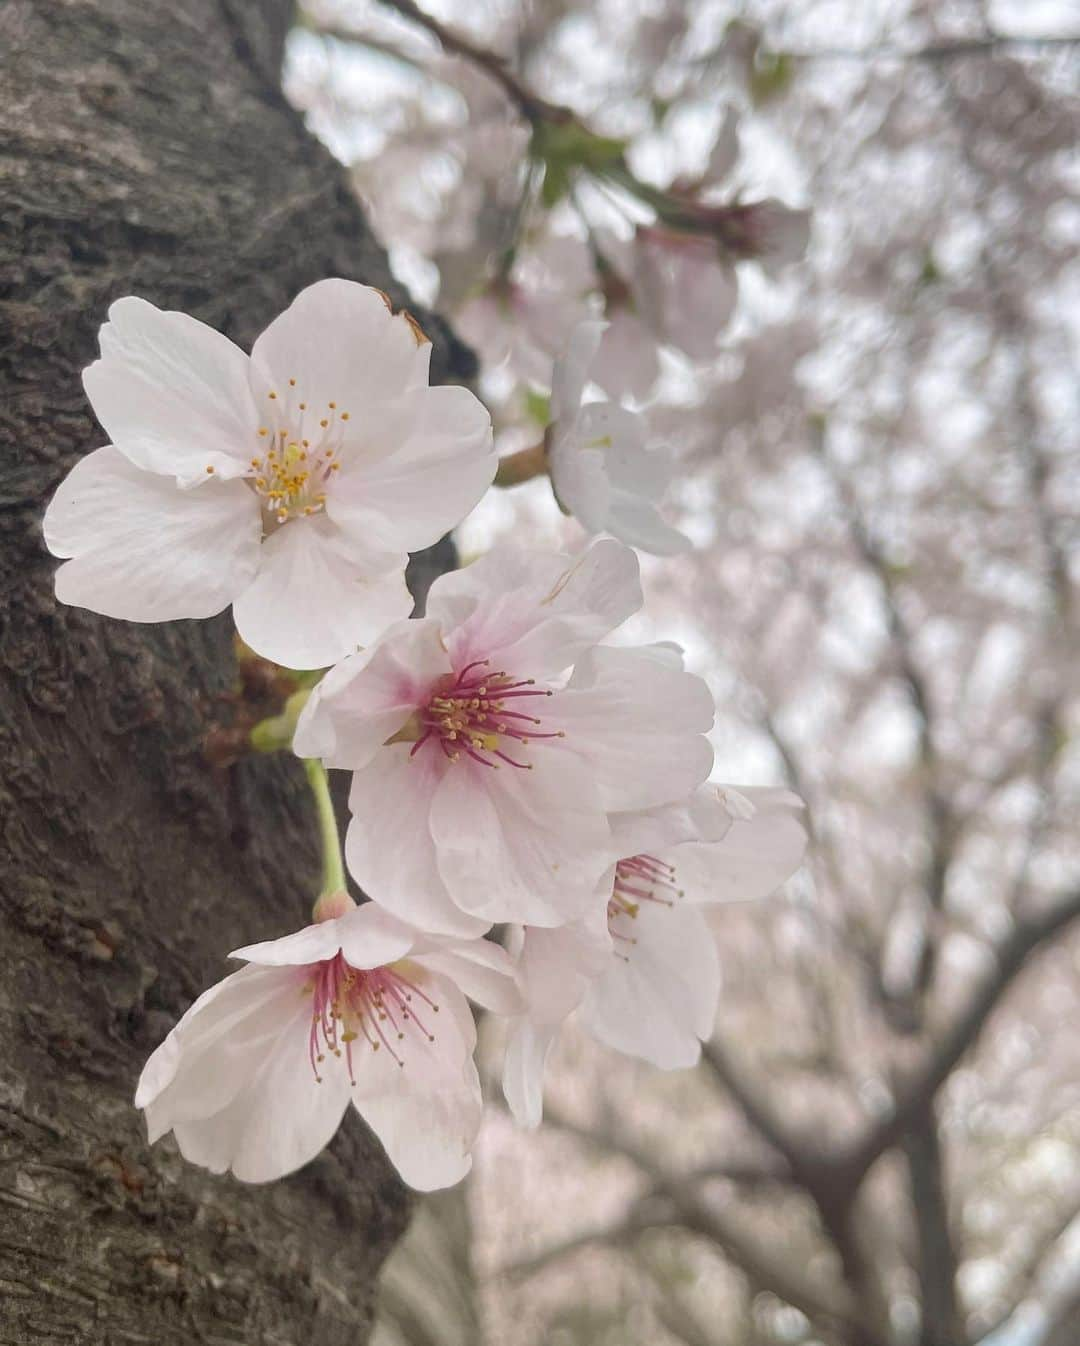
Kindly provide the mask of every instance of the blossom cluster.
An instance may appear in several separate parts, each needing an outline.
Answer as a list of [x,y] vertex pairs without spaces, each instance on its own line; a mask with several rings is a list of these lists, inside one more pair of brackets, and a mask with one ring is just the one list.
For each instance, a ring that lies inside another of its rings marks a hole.
[[[471,999],[506,1021],[503,1089],[512,1112],[527,1125],[540,1121],[545,1055],[572,1013],[603,1043],[667,1069],[693,1066],[719,1009],[720,967],[709,907],[768,894],[799,865],[805,841],[798,799],[787,793],[712,784],[712,694],[671,645],[632,647],[608,639],[643,603],[636,553],[621,540],[602,537],[574,556],[503,546],[433,583],[423,616],[412,616],[403,572],[409,551],[431,544],[474,507],[497,473],[488,414],[467,389],[427,386],[429,346],[415,323],[368,286],[330,279],[309,287],[256,341],[250,356],[196,320],[129,297],[114,304],[84,386],[111,442],[78,462],[56,492],[43,523],[61,600],[136,622],[212,616],[231,604],[238,633],[258,655],[290,668],[323,672],[298,716],[291,748],[308,763],[324,821],[331,816],[323,766],[352,773],[344,863],[367,902],[349,896],[332,822],[323,830],[325,881],[306,928],[234,951],[243,966],[198,998],[146,1064],[135,1095],[153,1141],[170,1131],[189,1161],[254,1183],[281,1177],[307,1162],[331,1139],[351,1101],[408,1183],[423,1191],[456,1183],[468,1170],[482,1106]],[[677,545],[651,503],[657,481],[639,426],[618,405],[582,403],[600,332],[587,323],[572,342],[559,372],[549,470],[558,493],[586,527]]]

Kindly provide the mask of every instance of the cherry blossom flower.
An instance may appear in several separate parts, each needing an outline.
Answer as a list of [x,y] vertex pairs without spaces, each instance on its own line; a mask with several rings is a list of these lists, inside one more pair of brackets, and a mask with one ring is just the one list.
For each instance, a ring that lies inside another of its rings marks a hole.
[[475,1026],[465,995],[503,1014],[521,1005],[513,964],[503,950],[488,941],[449,941],[417,932],[371,903],[281,938],[234,951],[247,964],[201,995],[145,1064],[134,1101],[145,1112],[151,1144],[171,1129],[184,1158],[217,1173],[229,1171],[243,1181],[257,1183],[283,1177],[314,1158],[335,1134],[350,1100],[373,1130],[404,1180],[417,1189],[428,1190],[455,1184],[471,1167],[470,1149],[481,1118],[481,1090],[474,1062]]
[[714,359],[719,337],[734,313],[738,294],[736,271],[723,260],[718,242],[707,236],[681,232],[655,225],[639,227],[631,240],[608,231],[597,231],[597,238],[605,263],[621,281],[626,290],[625,302],[657,342],[677,349],[697,364]]
[[626,543],[663,556],[682,551],[691,546],[688,538],[663,520],[656,506],[672,475],[671,459],[664,452],[646,449],[646,424],[641,416],[613,402],[583,402],[584,391],[607,324],[591,320],[577,325],[562,356],[556,362],[552,380],[552,419],[547,438],[548,467],[554,491],[561,504],[591,532],[607,531]]
[[791,208],[774,198],[767,198],[760,201],[723,208],[724,223],[722,233],[725,243],[737,257],[756,259],[768,274],[774,275],[788,265],[798,261],[804,256],[810,239],[810,210]]
[[720,991],[720,960],[705,909],[709,904],[766,897],[800,865],[807,837],[798,816],[802,802],[788,791],[706,786],[681,803],[613,817],[613,842],[623,857],[602,876],[596,908],[583,920],[552,929],[516,929],[510,948],[518,961],[528,1009],[510,1024],[502,1083],[510,1108],[523,1124],[537,1125],[541,1117],[543,1072],[548,1051],[567,1017],[576,1010],[583,1027],[605,1045],[665,1069],[693,1067],[713,1029]]
[[55,576],[58,599],[111,616],[144,622],[211,616],[232,603],[238,632],[256,652],[287,667],[320,668],[369,641],[412,607],[403,576],[408,552],[432,544],[472,508],[490,483],[496,466],[489,416],[465,388],[427,386],[430,346],[406,314],[393,316],[379,290],[333,278],[307,287],[256,341],[250,358],[221,334],[183,313],[162,311],[136,297],[116,301],[101,332],[101,357],[83,374],[87,394],[112,443],[82,458],[61,484],[46,513],[43,530],[51,552],[67,559]]
[[302,712],[294,741],[296,752],[353,770],[345,861],[365,892],[407,921],[449,934],[475,935],[497,920],[552,927],[583,915],[612,856],[608,814],[680,798],[708,775],[713,755],[705,735],[714,716],[707,686],[653,651],[596,644],[641,605],[636,555],[615,541],[600,541],[577,558],[501,547],[433,584],[425,618],[396,624],[373,647],[330,670]]

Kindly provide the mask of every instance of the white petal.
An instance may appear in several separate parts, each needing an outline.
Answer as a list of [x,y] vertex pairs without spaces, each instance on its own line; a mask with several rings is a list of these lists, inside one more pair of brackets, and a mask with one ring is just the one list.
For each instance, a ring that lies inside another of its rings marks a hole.
[[433,1190],[457,1183],[471,1168],[471,1150],[482,1116],[480,1081],[472,1057],[475,1044],[475,1027],[465,999],[449,981],[433,975],[424,989],[440,1006],[432,1044],[413,1031],[396,1045],[404,1065],[397,1068],[385,1052],[374,1053],[358,1071],[353,1103],[380,1140],[404,1181],[419,1191]]
[[591,366],[595,358],[608,324],[601,321],[587,320],[577,324],[571,333],[564,349],[556,361],[552,377],[551,414],[555,423],[574,416],[580,404]]
[[240,481],[211,482],[197,490],[182,491],[171,478],[140,470],[113,446],[106,446],[82,458],[63,481],[45,512],[44,540],[54,554],[71,558],[56,572],[57,599],[115,618],[146,622],[209,617],[221,611],[253,579],[258,561],[261,526],[257,497]]
[[446,767],[445,760],[424,749],[410,759],[410,744],[396,744],[379,752],[370,764],[353,773],[349,804],[353,817],[346,834],[345,853],[349,871],[366,893],[395,916],[426,931],[466,938],[484,934],[491,922],[476,919],[457,908],[439,873],[430,826],[431,802]]
[[233,952],[230,956],[265,966],[304,966],[332,958],[341,950],[354,968],[366,969],[387,965],[403,958],[413,949],[418,933],[371,902],[350,910],[340,917],[315,923],[282,938],[244,947]]
[[413,961],[430,970],[448,977],[469,999],[498,1014],[509,1015],[519,1013],[523,1004],[516,964],[506,951],[490,940],[478,939],[444,944],[441,948],[416,952]]
[[565,670],[586,649],[623,622],[642,605],[638,560],[631,550],[609,540],[601,540],[576,557],[503,546],[495,548],[464,569],[437,578],[430,591],[426,607],[428,616],[440,620],[457,668],[475,659],[492,658],[492,666],[526,677],[547,677]]
[[332,767],[356,769],[367,764],[386,741],[403,726],[413,712],[427,703],[437,680],[450,672],[450,663],[441,639],[439,624],[429,618],[395,622],[375,644],[334,666],[316,687],[301,714],[293,740],[294,752],[303,757],[321,757]]
[[665,858],[675,865],[678,885],[684,890],[688,901],[712,903],[717,902],[754,900],[769,895],[802,864],[807,840],[806,831],[787,791],[747,791],[755,806],[751,818],[734,820],[722,841],[711,844],[692,844],[680,846]]
[[350,1087],[347,1072],[336,1062],[323,1073],[321,1082],[316,1079],[308,1056],[308,1034],[311,1018],[311,1001],[298,995],[299,1006],[275,1042],[265,1045],[265,1059],[259,1074],[222,1111],[204,1119],[177,1123],[173,1128],[180,1151],[190,1161],[220,1172],[231,1170],[240,1181],[255,1183],[271,1181],[288,1175],[314,1158],[334,1136],[349,1101]]
[[259,391],[266,376],[282,398],[295,378],[295,397],[317,411],[333,403],[360,422],[371,407],[397,400],[405,390],[426,385],[430,346],[419,342],[406,317],[392,315],[382,294],[373,288],[342,279],[327,279],[306,287],[257,339],[251,355]]
[[464,758],[450,765],[432,799],[430,822],[439,872],[456,905],[487,922],[510,921],[551,927],[582,915],[593,897],[610,850],[610,833],[588,768],[552,746],[535,749],[533,770],[523,771],[506,764],[498,770]]
[[504,1060],[502,1082],[504,1095],[513,1116],[520,1125],[531,1128],[537,1127],[542,1119],[543,1085],[546,1059],[557,1032],[557,1026],[538,1024],[526,1017],[518,1017],[509,1026]]
[[465,388],[449,386],[418,390],[412,396],[418,403],[411,432],[395,451],[381,456],[375,464],[369,464],[360,452],[346,459],[329,495],[327,510],[331,518],[370,546],[392,551],[415,551],[431,545],[468,515],[490,485],[497,466],[489,414],[483,404]]
[[692,544],[689,538],[664,520],[654,504],[647,500],[618,491],[613,491],[606,529],[619,540],[655,555],[665,556],[679,554],[690,549]]
[[137,1104],[145,1108],[151,1139],[172,1128],[184,1157],[219,1173],[231,1168],[241,1180],[258,1182],[283,1176],[315,1156],[334,1134],[348,1100],[348,1077],[343,1071],[328,1072],[322,1084],[317,1084],[307,1053],[312,1002],[296,969],[245,967],[200,997],[147,1064],[136,1095]]
[[239,635],[254,651],[283,666],[300,669],[324,668],[380,635],[390,623],[407,616],[413,604],[404,580],[405,557],[366,552],[341,533],[323,514],[287,521],[262,546],[259,570],[253,582],[234,601],[234,618]]
[[706,784],[685,798],[644,810],[612,814],[610,818],[613,840],[621,859],[644,853],[662,857],[671,849],[689,842],[717,842],[723,839],[732,825],[732,818],[718,794],[717,787]]
[[590,534],[606,530],[610,514],[612,489],[606,466],[603,448],[585,447],[577,436],[575,426],[567,434],[554,436],[548,456],[548,468],[555,497],[563,510],[571,514]]
[[647,449],[647,427],[643,417],[613,402],[592,402],[583,407],[575,428],[578,438],[584,443],[600,441],[603,445],[606,470],[614,488],[654,497],[661,495],[670,483],[673,469],[670,455],[662,451]]
[[728,176],[737,161],[739,152],[739,114],[736,107],[729,105],[724,110],[723,117],[717,130],[714,143],[705,173],[706,180],[711,184],[718,183]]
[[645,400],[659,376],[660,366],[655,340],[637,315],[628,308],[621,307],[615,310],[592,368],[592,377],[609,395],[617,399],[630,395],[639,400]]
[[608,869],[597,886],[601,891],[593,911],[584,919],[555,928],[525,927],[519,958],[519,966],[530,1019],[537,1023],[560,1024],[580,1004],[591,982],[608,969],[612,951],[612,942],[608,929],[606,903],[612,889],[613,869]]
[[719,962],[715,942],[700,912],[693,908],[670,908],[643,901],[636,919],[620,917],[615,925],[616,947],[625,952],[623,957],[613,956],[609,972],[590,987],[580,1017],[598,1040],[619,1051],[644,1059],[663,1069],[685,1068],[696,1064],[700,1054],[700,1041],[712,1035],[720,989]]
[[255,408],[248,386],[248,357],[225,336],[184,313],[160,310],[145,300],[128,296],[113,303],[100,335],[101,358],[84,370],[83,383],[98,419],[118,448],[134,463],[152,472],[172,475],[187,485],[205,481],[209,465],[222,477],[246,475],[257,429]]
[[[205,1116],[223,1105],[219,1088],[205,1090],[187,1085],[193,1071],[203,1070],[200,1059],[205,1048],[229,1034],[230,1042],[243,1044],[263,1034],[259,1018],[267,1004],[291,1002],[292,980],[274,971],[243,968],[206,990],[188,1009],[161,1045],[151,1054],[140,1076],[135,1097],[136,1106],[143,1109],[160,1102],[164,1113],[172,1113],[183,1102],[182,1116]],[[172,1126],[171,1118],[159,1130],[151,1126],[151,1141]],[[183,1085],[170,1100],[167,1093],[178,1078]],[[258,1064],[252,1057],[247,1073],[253,1076]],[[238,1089],[243,1076],[235,1081]]]
[[565,749],[579,755],[600,790],[607,809],[614,811],[644,808],[685,797],[706,778],[712,766],[713,752],[704,735],[712,724],[714,709],[711,695],[702,679],[675,668],[646,649],[597,647],[580,660],[566,688],[555,695],[543,721],[566,732]]

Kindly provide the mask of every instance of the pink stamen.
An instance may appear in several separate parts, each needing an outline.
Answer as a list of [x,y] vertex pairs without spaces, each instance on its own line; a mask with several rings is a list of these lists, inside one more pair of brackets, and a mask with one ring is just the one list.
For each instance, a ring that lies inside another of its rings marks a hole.
[[504,739],[526,746],[532,741],[565,737],[564,731],[542,731],[540,717],[505,708],[506,700],[522,697],[551,697],[551,689],[535,687],[533,679],[517,679],[504,671],[489,671],[487,659],[471,661],[459,673],[446,675],[433,690],[427,705],[419,712],[420,734],[409,753],[413,758],[429,740],[436,739],[447,761],[459,761],[463,756],[489,768],[497,769],[501,761],[521,770],[533,769],[530,763],[516,760],[504,751]]
[[637,941],[616,927],[621,918],[636,919],[641,902],[647,901],[670,907],[684,894],[675,886],[675,868],[647,854],[626,858],[618,862],[612,892],[607,908],[609,932],[614,939],[631,943]]
[[373,1052],[383,1047],[399,1066],[404,1067],[407,1049],[396,1050],[391,1038],[398,1043],[405,1041],[411,1025],[429,1043],[435,1040],[427,1025],[421,1022],[410,1006],[415,993],[437,1014],[439,1006],[412,981],[391,966],[369,969],[353,969],[340,951],[336,956],[317,964],[309,988],[313,997],[311,1028],[309,1032],[309,1057],[315,1079],[320,1080],[319,1066],[328,1054],[339,1058],[344,1055],[351,1084],[356,1084],[353,1043],[362,1036]]

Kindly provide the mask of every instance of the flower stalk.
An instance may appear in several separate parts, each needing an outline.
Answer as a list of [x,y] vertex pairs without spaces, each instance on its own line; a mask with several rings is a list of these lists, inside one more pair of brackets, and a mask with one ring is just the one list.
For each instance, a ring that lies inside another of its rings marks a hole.
[[310,758],[302,760],[316,809],[322,856],[322,877],[319,898],[347,892],[347,887],[338,828],[326,770],[318,759]]
[[548,469],[546,443],[541,441],[532,446],[501,458],[494,480],[494,485],[503,488],[511,487],[547,473]]

